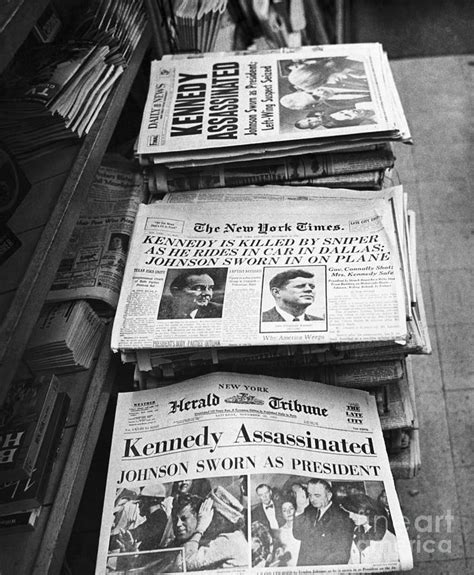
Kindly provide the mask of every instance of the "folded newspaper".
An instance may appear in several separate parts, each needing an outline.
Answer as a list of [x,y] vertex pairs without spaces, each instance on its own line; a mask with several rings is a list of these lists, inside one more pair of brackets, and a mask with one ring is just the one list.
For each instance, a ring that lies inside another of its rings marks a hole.
[[390,469],[374,398],[361,390],[341,389],[312,382],[226,373],[215,373],[165,388],[120,394],[118,400],[103,512],[96,573],[178,573],[188,571],[243,573],[295,573],[296,566],[299,573],[370,573],[412,569],[413,564],[411,548]]
[[272,51],[215,53],[192,56],[165,56],[159,61],[152,62],[150,83],[137,146],[137,153],[143,163],[158,163],[170,166],[191,166],[214,163],[215,158],[228,163],[263,157],[285,157],[289,155],[326,151],[390,140],[412,141],[386,55],[379,43],[316,46]]
[[113,328],[112,347],[115,351],[240,346],[382,342],[391,341],[403,346],[408,340],[407,317],[412,316],[412,260],[408,254],[403,192],[401,186],[368,194],[346,190],[320,190],[309,198],[298,199],[302,189],[292,188],[281,201],[237,202],[158,203],[139,206]]
[[145,189],[142,176],[131,163],[120,155],[108,154],[99,168],[88,194],[87,200],[65,250],[56,275],[47,298],[48,302],[60,302],[75,299],[93,300],[96,307],[109,311],[116,307],[126,262],[130,238],[139,204],[145,199]]
[[[395,159],[390,145],[384,144],[377,146],[372,146],[370,150],[365,148],[358,151],[343,152],[324,154],[306,154],[270,160],[260,160],[245,162],[226,163],[191,169],[171,170],[161,165],[155,165],[148,168],[148,186],[152,193],[159,194],[213,188],[225,188],[241,186],[268,184],[297,185],[328,185],[320,183],[330,178],[336,182],[341,179],[352,180],[354,184],[362,177],[366,185],[374,176],[382,181],[386,169],[393,168]],[[331,187],[344,187],[340,184]],[[364,190],[369,188],[361,186]]]

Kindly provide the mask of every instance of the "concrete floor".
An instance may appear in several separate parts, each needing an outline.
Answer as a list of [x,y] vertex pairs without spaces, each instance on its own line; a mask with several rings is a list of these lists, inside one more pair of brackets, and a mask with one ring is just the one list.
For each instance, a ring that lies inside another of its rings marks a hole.
[[[474,494],[473,481],[474,459],[473,439],[474,383],[473,353],[474,345],[474,208],[473,171],[470,152],[474,66],[474,56],[449,56],[398,60],[391,63],[405,112],[412,130],[414,146],[396,145],[398,175],[409,195],[409,205],[417,214],[418,260],[434,355],[414,357],[413,362],[420,426],[422,464],[420,473],[413,480],[398,480],[397,486],[413,549],[415,562],[414,575],[468,575],[474,573]],[[110,427],[105,426],[102,444],[98,450],[70,545],[65,573],[93,574],[100,518]]]
[[345,41],[360,42],[382,42],[386,51],[391,59],[412,57],[421,57],[454,54],[472,54],[474,50],[474,35],[471,30],[474,17],[474,2],[468,0],[344,0],[348,18],[347,32],[349,36]]
[[392,68],[414,139],[414,146],[396,146],[396,164],[400,179],[409,195],[409,205],[417,213],[418,262],[434,355],[413,358],[414,371],[420,426],[422,466],[416,479],[397,481],[397,487],[413,547],[416,575],[466,575],[474,573],[474,426],[473,422],[474,400],[474,257],[474,201],[472,153],[471,148],[474,75],[474,56],[450,56],[416,59],[406,59],[392,62]]

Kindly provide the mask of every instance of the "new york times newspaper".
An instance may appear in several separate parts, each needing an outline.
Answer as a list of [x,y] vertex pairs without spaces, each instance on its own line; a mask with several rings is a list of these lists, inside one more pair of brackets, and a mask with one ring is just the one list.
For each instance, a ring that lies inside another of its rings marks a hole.
[[96,573],[176,573],[190,571],[268,574],[279,573],[369,573],[412,569],[412,553],[393,482],[374,398],[366,392],[305,381],[227,373],[216,373],[162,388],[119,394],[104,504]]
[[407,300],[403,246],[401,242],[403,218],[394,216],[403,202],[401,189],[396,188],[370,199],[357,199],[352,195],[338,199],[335,193],[311,201],[299,200],[296,192],[281,201],[239,202],[202,202],[182,204],[156,203],[139,207],[113,329],[112,348],[116,350],[143,350],[157,348],[211,347],[381,341],[404,342],[407,334],[406,316]]
[[346,138],[353,142],[372,135],[387,139],[409,140],[410,136],[400,103],[392,94],[395,89],[389,67],[380,44],[370,44],[306,47],[292,51],[279,52],[208,54],[194,58],[168,58],[152,62],[150,84],[138,141],[137,154],[145,160],[167,162],[211,160],[217,152],[226,161],[235,161],[237,154],[247,154],[250,148],[265,145],[265,152],[278,151],[281,156],[296,145],[314,146],[315,141],[330,143]]

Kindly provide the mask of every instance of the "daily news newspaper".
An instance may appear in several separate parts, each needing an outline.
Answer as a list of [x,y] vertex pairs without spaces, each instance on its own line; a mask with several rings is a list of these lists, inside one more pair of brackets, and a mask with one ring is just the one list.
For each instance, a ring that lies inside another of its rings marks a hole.
[[58,271],[47,298],[48,301],[68,301],[72,299],[88,299],[101,300],[114,309],[117,304],[132,231],[139,204],[144,200],[144,186],[142,176],[127,161],[112,155],[107,157],[97,173],[88,195],[87,201],[64,252]]
[[339,199],[333,190],[327,197],[298,200],[298,188],[289,193],[294,198],[280,201],[236,202],[156,203],[139,207],[112,334],[112,348],[116,350],[142,350],[158,348],[211,347],[381,341],[395,341],[403,344],[406,339],[407,288],[404,279],[405,257],[400,241],[402,218],[395,216],[403,202],[403,192],[399,186],[359,201],[353,193]]
[[162,388],[119,394],[103,510],[96,574],[117,573],[178,573],[188,571],[270,574],[369,573],[412,569],[412,553],[392,477],[374,398],[364,391],[290,379],[227,373],[215,373]]
[[138,140],[137,153],[144,161],[198,163],[203,160],[209,164],[217,155],[224,161],[235,161],[257,147],[260,153],[283,155],[319,145],[333,145],[337,141],[357,143],[368,138],[410,140],[409,132],[387,59],[379,43],[306,47],[295,50],[246,53],[232,52],[183,57],[169,57],[152,63],[149,89]]

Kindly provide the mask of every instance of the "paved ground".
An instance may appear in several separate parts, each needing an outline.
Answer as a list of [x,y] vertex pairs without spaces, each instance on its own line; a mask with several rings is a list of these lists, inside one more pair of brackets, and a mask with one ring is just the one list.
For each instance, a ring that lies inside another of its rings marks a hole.
[[474,19],[474,1],[465,0],[344,0],[346,6],[349,10],[349,20],[350,38],[345,41],[360,42],[382,42],[390,58],[427,57],[438,55],[474,54],[474,35],[471,30]]
[[391,64],[405,111],[410,124],[415,145],[396,147],[397,167],[401,180],[409,195],[409,204],[417,213],[418,260],[433,349],[433,356],[414,358],[414,368],[420,426],[422,465],[420,474],[414,480],[398,481],[397,487],[413,544],[416,575],[466,575],[474,573],[474,427],[473,423],[474,399],[474,203],[472,151],[472,110],[474,57],[458,56],[399,60]]

